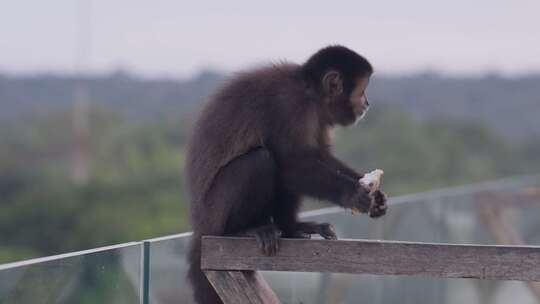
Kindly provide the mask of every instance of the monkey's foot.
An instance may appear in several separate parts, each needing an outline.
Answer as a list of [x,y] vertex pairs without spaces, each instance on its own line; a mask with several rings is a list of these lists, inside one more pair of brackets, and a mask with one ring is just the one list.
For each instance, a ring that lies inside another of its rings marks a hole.
[[372,204],[369,209],[368,213],[370,217],[375,218],[381,217],[381,216],[385,215],[388,207],[387,204],[387,198],[385,194],[381,191],[377,190],[373,192],[373,197],[374,199]]
[[300,238],[310,238],[311,234],[317,234],[326,239],[336,240],[337,238],[333,225],[327,223],[305,222],[298,222],[293,233],[292,238],[296,235],[301,236]]
[[236,235],[247,236],[254,236],[258,244],[264,255],[271,256],[275,255],[279,249],[279,239],[282,233],[280,229],[274,224],[265,225],[250,229],[244,232]]

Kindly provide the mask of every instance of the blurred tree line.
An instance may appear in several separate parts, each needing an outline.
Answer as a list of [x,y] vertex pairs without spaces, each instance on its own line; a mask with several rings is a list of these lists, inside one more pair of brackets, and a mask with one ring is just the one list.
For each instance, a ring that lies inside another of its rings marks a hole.
[[188,230],[187,215],[187,202],[184,196],[183,168],[184,148],[187,136],[189,119],[163,119],[147,122],[123,119],[100,108],[94,108],[90,110],[89,179],[83,184],[73,183],[70,178],[74,140],[69,111],[45,115],[33,119],[33,123],[17,122],[0,129],[1,146],[0,151],[0,241],[0,262],[22,258],[46,255],[181,232]]
[[[536,136],[540,138],[540,100],[540,74],[532,74],[509,78],[496,75],[487,75],[479,77],[456,77],[442,76],[435,73],[426,73],[403,76],[389,76],[376,73],[368,91],[370,98],[390,107],[410,114],[416,118],[429,118],[439,116],[462,120],[477,121],[509,139],[523,139]],[[16,120],[29,114],[56,113],[74,104],[73,88],[82,83],[88,88],[89,96],[93,104],[105,107],[109,110],[136,119],[155,119],[166,113],[189,111],[224,81],[224,75],[211,71],[204,71],[188,79],[174,79],[168,78],[146,79],[121,70],[109,74],[78,76],[49,74],[29,76],[0,75],[0,122],[7,120]]]
[[[75,139],[72,125],[71,104],[63,104],[53,110],[26,115],[24,119],[0,119],[0,263],[176,233],[189,230],[188,207],[183,174],[185,146],[194,117],[193,109],[180,111],[163,111],[139,120],[103,103],[93,103],[88,111],[89,125],[87,144],[89,178],[84,184],[73,183],[70,177]],[[462,184],[511,175],[540,172],[540,143],[534,137],[516,142],[500,135],[476,120],[432,116],[419,119],[412,113],[381,99],[374,99],[373,109],[358,126],[337,130],[336,155],[361,172],[379,168],[385,169],[384,190],[391,195],[427,190],[437,187]]]

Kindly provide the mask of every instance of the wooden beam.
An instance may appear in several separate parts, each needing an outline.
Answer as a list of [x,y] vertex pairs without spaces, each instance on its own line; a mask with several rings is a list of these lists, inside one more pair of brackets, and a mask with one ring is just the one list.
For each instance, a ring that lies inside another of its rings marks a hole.
[[259,273],[251,271],[217,271],[207,270],[204,273],[222,300],[226,304],[280,304],[279,300],[267,283]]
[[366,240],[317,240],[285,239],[280,240],[280,250],[276,256],[268,257],[263,255],[259,249],[255,240],[250,238],[204,236],[202,243],[202,261],[201,268],[207,270],[263,270],[313,272],[333,272],[359,274],[398,275],[416,275],[453,278],[469,278],[528,281],[540,281],[540,246],[501,246],[424,243]]

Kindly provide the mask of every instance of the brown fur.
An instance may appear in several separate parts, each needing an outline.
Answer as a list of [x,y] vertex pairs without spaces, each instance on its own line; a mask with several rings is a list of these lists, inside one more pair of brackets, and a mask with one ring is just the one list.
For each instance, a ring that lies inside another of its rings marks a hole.
[[[330,152],[332,127],[337,124],[350,124],[355,116],[348,101],[351,88],[347,88],[343,94],[331,100],[305,72],[317,73],[317,66],[308,66],[309,62],[303,65],[284,63],[268,66],[240,74],[222,87],[206,104],[194,128],[188,150],[186,168],[191,200],[191,214],[193,233],[189,275],[194,287],[195,297],[199,304],[222,303],[200,270],[200,236],[205,235],[231,235],[266,225],[276,225],[285,237],[294,237],[301,233],[319,233],[328,227],[315,224],[298,222],[297,215],[302,196],[307,195],[327,200],[348,208],[355,207],[365,211],[373,204],[373,198],[359,185],[358,180],[361,176],[332,156]],[[344,75],[345,79],[369,75],[370,70],[359,70],[353,75]]]

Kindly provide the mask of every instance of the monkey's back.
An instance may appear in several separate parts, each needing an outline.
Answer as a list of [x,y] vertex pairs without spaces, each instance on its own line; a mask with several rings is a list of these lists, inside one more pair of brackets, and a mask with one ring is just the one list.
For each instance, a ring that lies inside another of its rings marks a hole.
[[200,115],[194,126],[188,147],[186,161],[186,169],[188,185],[191,198],[191,213],[197,213],[197,208],[204,203],[204,197],[211,185],[214,178],[222,167],[237,157],[257,147],[266,146],[275,128],[286,128],[286,122],[279,121],[283,112],[295,111],[295,106],[290,95],[291,88],[298,88],[298,79],[295,73],[299,66],[286,64],[280,64],[242,73],[230,80],[215,93],[204,106]]

